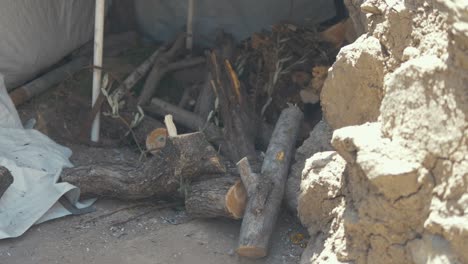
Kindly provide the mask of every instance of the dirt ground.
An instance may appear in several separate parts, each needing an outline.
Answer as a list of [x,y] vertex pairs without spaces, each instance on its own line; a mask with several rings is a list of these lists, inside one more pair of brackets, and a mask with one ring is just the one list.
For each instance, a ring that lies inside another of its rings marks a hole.
[[[306,236],[307,232],[293,216],[284,209],[272,238],[272,243],[268,257],[255,261],[239,258],[235,252],[241,222],[228,219],[192,219],[186,215],[183,207],[161,209],[161,201],[145,201],[129,202],[99,199],[95,206],[96,212],[79,216],[69,216],[34,226],[20,238],[0,240],[0,264],[40,264],[59,263],[86,264],[97,263],[102,264],[109,263],[160,264],[181,263],[201,264],[268,263],[274,264],[298,263],[305,244],[300,244],[296,237]],[[34,117],[37,122],[35,128],[39,130],[61,144],[71,147],[74,152],[71,159],[74,164],[78,165],[79,149],[87,146],[78,145],[77,136],[81,128],[82,121],[89,111],[90,94],[89,89],[91,81],[90,72],[84,71],[56,87],[18,108],[23,123]],[[115,61],[107,59],[114,74],[126,74],[134,67],[122,60]],[[104,139],[109,135],[105,132],[115,130],[104,122],[101,135]]]
[[[44,223],[33,227],[19,238],[0,241],[0,264],[43,264],[62,263],[79,264],[83,263],[92,264],[118,264],[122,263],[143,264],[181,264],[185,263],[200,264],[271,263],[271,264],[298,263],[303,250],[300,245],[295,245],[290,241],[290,236],[299,233],[306,233],[295,219],[286,213],[281,216],[273,236],[269,257],[255,261],[239,258],[234,252],[238,237],[240,222],[226,219],[190,219],[183,210],[167,209],[157,210],[153,206],[159,202],[145,202],[131,203],[113,200],[99,200],[96,205],[96,212],[80,216],[70,216]],[[111,215],[106,215],[122,208],[129,209],[118,211]]]

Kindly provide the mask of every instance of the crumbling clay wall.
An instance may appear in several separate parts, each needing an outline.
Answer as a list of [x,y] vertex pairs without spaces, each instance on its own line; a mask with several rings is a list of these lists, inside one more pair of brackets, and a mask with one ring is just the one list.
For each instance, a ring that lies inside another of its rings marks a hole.
[[[468,1],[464,0],[367,0],[359,7],[367,19],[367,33],[358,38],[355,43],[342,49],[326,80],[321,97],[326,120],[335,130],[331,141],[336,153],[317,153],[307,161],[301,185],[298,211],[304,224],[308,226],[312,238],[302,258],[302,263],[468,263]],[[355,5],[360,1],[350,1]]]

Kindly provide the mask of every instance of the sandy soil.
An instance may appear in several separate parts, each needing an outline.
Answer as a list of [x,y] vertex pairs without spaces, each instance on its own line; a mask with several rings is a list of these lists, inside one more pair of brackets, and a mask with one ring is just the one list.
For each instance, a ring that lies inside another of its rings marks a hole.
[[[185,263],[200,264],[269,263],[273,264],[288,263],[298,263],[303,249],[298,245],[294,245],[289,237],[297,233],[306,233],[295,219],[286,213],[281,216],[273,237],[270,255],[264,259],[253,261],[240,258],[234,253],[240,226],[240,222],[226,219],[190,219],[183,210],[169,209],[158,210],[153,207],[156,202],[146,202],[130,203],[112,200],[101,200],[96,204],[97,212],[80,216],[71,216],[48,222],[33,227],[20,238],[4,240],[0,241],[0,264],[35,264],[64,263],[79,264],[83,263],[92,264],[120,263],[145,264],[181,264]],[[96,218],[126,207],[132,207],[101,218]],[[126,223],[121,223],[133,218],[136,218]]]
[[[81,264],[104,263],[161,264],[179,263],[202,264],[269,263],[273,264],[298,263],[304,246],[293,244],[290,238],[296,234],[307,234],[296,218],[284,211],[280,217],[273,238],[269,256],[263,259],[254,261],[239,258],[234,252],[238,238],[241,222],[227,219],[192,219],[186,215],[183,207],[176,209],[172,208],[160,209],[155,207],[161,201],[127,202],[112,200],[99,200],[96,205],[96,212],[79,216],[70,216],[41,224],[33,227],[19,238],[0,240],[0,264],[35,264],[64,263]],[[75,155],[71,157],[74,162],[78,152],[76,142],[77,134],[82,128],[82,120],[86,117],[89,110],[89,100],[90,74],[84,71],[19,108],[19,114],[24,122],[34,117],[37,121],[36,128],[59,143],[73,148]],[[114,74],[125,74],[133,69],[123,59],[108,63],[108,67],[112,67]],[[104,122],[102,130],[115,131]],[[102,138],[108,136],[103,131]]]

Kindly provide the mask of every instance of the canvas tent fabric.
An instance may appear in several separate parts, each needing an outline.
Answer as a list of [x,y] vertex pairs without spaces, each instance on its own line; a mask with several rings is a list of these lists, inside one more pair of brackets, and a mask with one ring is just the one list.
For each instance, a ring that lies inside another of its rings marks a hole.
[[94,0],[43,0],[39,1],[23,0],[1,0],[0,5],[0,73],[4,75],[6,86],[9,90],[31,79],[92,38],[94,29]]
[[[7,90],[13,89],[37,76],[71,52],[93,38],[95,0],[43,0],[39,1],[23,0],[1,0],[0,5],[0,73],[4,75]],[[289,21],[300,24],[309,23],[317,23],[333,17],[335,13],[334,1],[326,0],[240,0],[236,1],[226,0],[196,0],[194,14],[194,42],[200,44],[209,44],[213,42],[216,30],[221,28],[232,34],[239,40],[249,37],[254,32],[269,28],[275,23],[282,21]],[[134,0],[136,16],[141,32],[153,39],[163,41],[170,40],[183,29],[186,23],[187,7],[187,0]],[[107,0],[105,4],[110,5],[113,1]]]
[[6,167],[11,173],[14,179],[13,183],[0,198],[0,239],[20,236],[33,225],[49,220],[72,214],[70,210],[57,201],[63,197],[76,208],[81,209],[89,207],[95,200],[89,200],[83,203],[78,202],[79,194],[79,189],[71,184],[58,182],[62,168],[73,166],[70,162],[71,150],[57,144],[37,130],[31,129],[24,129],[3,83],[3,77],[0,73],[0,166]]
[[[216,30],[221,29],[234,35],[237,40],[245,39],[255,32],[264,29],[270,29],[272,25],[281,21],[287,21],[302,24],[308,23],[313,24],[321,22],[333,17],[336,15],[334,1],[328,0],[239,0],[235,1],[229,0],[196,0],[194,11],[194,43],[209,44],[214,41]],[[175,1],[171,0],[135,0],[136,18],[141,29],[150,37],[157,40],[171,39],[185,27],[188,5],[186,0]]]

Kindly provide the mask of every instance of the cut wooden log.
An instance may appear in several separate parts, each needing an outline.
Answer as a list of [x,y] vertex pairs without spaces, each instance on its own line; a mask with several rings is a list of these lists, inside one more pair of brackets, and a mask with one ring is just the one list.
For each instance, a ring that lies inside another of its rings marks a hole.
[[133,137],[130,133],[127,137],[132,141],[136,141],[135,143],[139,144],[140,146],[144,146],[146,142],[146,139],[148,135],[149,134],[156,129],[165,127],[163,123],[149,116],[145,115],[143,119],[140,123],[139,125],[134,128],[133,129]]
[[257,129],[258,120],[251,104],[230,62],[233,53],[234,43],[232,36],[222,33],[218,37],[219,46],[211,52],[209,62],[208,62],[212,76],[212,83],[219,102],[220,112],[224,128],[223,129],[224,138],[226,142],[226,150],[231,161],[235,163],[242,158],[247,156],[251,161],[256,161],[255,140]]
[[191,100],[192,100],[191,95],[193,88],[194,87],[185,87],[185,88],[182,95],[180,101],[179,99],[178,107],[185,109],[188,105]]
[[153,95],[156,90],[157,86],[162,78],[169,72],[179,70],[184,68],[191,67],[201,64],[205,62],[205,58],[201,57],[185,59],[177,62],[173,62],[176,58],[184,49],[184,45],[186,37],[186,34],[179,34],[179,35],[170,49],[162,54],[156,59],[143,87],[143,89],[139,97],[138,102],[139,105],[145,105],[150,102]]
[[139,80],[145,76],[151,68],[154,63],[156,59],[166,48],[166,46],[161,46],[163,47],[158,48],[154,53],[141,64],[126,78],[124,82],[117,87],[117,89],[112,92],[111,97],[114,102],[119,102],[123,98],[125,94],[129,92]]
[[153,98],[150,104],[142,108],[148,113],[162,117],[171,114],[175,122],[181,125],[194,131],[202,131],[206,136],[207,140],[217,146],[220,146],[223,140],[222,134],[219,128],[212,123],[204,120],[197,115],[193,113],[166,102],[158,98]]
[[160,55],[155,61],[149,74],[146,80],[141,93],[138,101],[139,105],[143,105],[149,102],[156,88],[155,87],[163,76],[163,73],[161,72],[178,54],[184,48],[184,44],[186,35],[184,34],[179,34],[170,49]]
[[[216,146],[221,146],[222,150],[224,149],[223,133],[219,127],[212,123],[191,112],[164,101],[158,98],[153,98],[150,104],[143,107],[146,113],[162,117],[170,113],[173,117],[175,122],[194,131],[200,131],[204,133],[209,141]],[[268,145],[272,134],[273,128],[264,122],[261,122],[259,130],[257,134],[256,140],[260,149],[264,148],[265,150]]]
[[2,166],[0,166],[0,199],[4,193],[9,187],[13,182],[13,177],[10,172],[9,170]]
[[16,107],[28,101],[33,97],[38,95],[44,92],[48,89],[59,83],[83,68],[91,62],[90,58],[86,57],[79,57],[57,68],[26,84],[22,86],[15,89],[9,94]]
[[194,183],[189,190],[185,200],[185,206],[188,214],[195,217],[206,218],[223,217],[235,219],[241,219],[244,213],[247,200],[247,195],[244,187],[239,177],[227,177],[216,178]]
[[[168,138],[165,147],[141,164],[117,162],[113,161],[79,165],[73,168],[65,169],[62,174],[62,180],[78,186],[85,195],[103,196],[129,200],[156,197],[177,196],[178,190],[192,180],[205,175],[226,173],[226,169],[218,154],[205,138],[204,133],[191,133]],[[99,149],[87,148],[88,154],[80,152],[80,156],[95,156]],[[127,160],[135,160],[135,157],[131,157]]]
[[[101,122],[109,125],[107,126],[114,128],[112,132],[121,133],[118,142],[113,142],[118,145],[123,140],[127,143],[134,143],[140,146],[144,146],[145,144],[147,135],[157,128],[163,128],[165,127],[163,123],[147,115],[145,115],[139,124],[130,131],[130,125],[134,117],[134,112],[128,110],[132,109],[136,109],[136,100],[132,97],[128,97],[127,103],[125,108],[119,111],[119,118],[103,116]],[[84,121],[78,139],[81,143],[95,146],[106,145],[108,144],[94,144],[89,139],[88,135],[91,127],[92,121],[100,109],[105,100],[105,96],[101,93],[98,98],[90,113]]]
[[296,140],[303,117],[303,113],[296,106],[292,106],[283,110],[277,122],[269,145],[267,150],[260,174],[256,174],[252,172],[247,158],[243,158],[238,164],[238,168],[243,182],[246,187],[248,197],[248,201],[241,228],[237,253],[242,256],[252,258],[266,257],[268,249],[270,238],[278,216],[283,198],[286,180]]
[[174,71],[180,70],[186,68],[193,67],[205,63],[205,57],[196,57],[194,58],[190,58],[175,62],[169,64],[161,62],[158,64],[155,63],[156,67],[153,68],[144,86],[139,99],[139,104],[144,105],[148,103],[151,99],[157,89],[157,86],[163,77],[168,73]]

